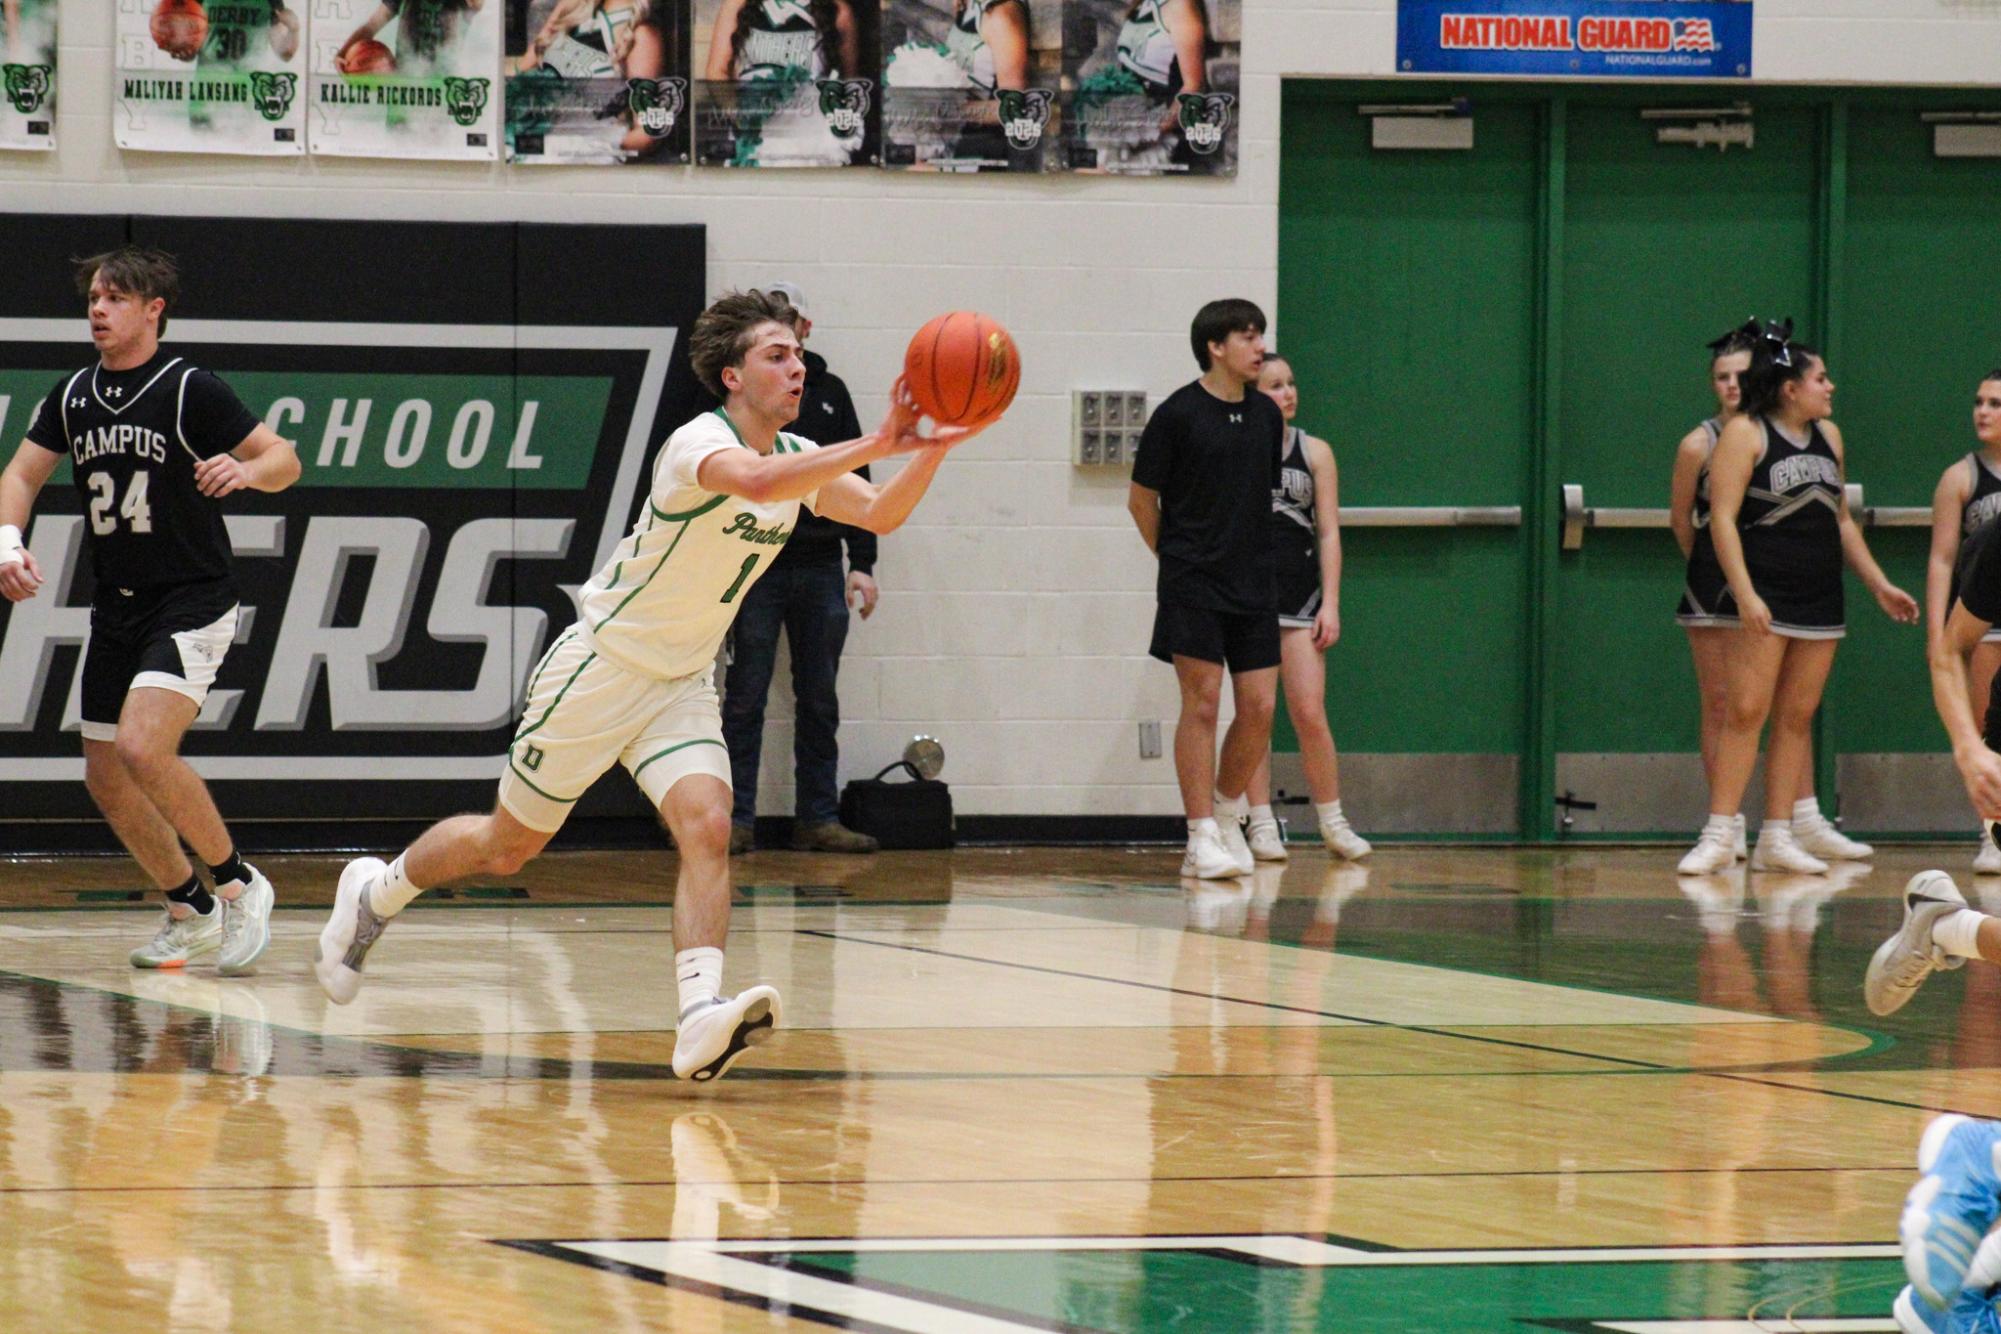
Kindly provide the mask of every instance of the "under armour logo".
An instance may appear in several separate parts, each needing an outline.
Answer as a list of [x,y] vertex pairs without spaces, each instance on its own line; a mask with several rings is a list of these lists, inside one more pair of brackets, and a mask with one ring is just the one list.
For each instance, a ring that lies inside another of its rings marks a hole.
[[1229,422],[1233,424],[1242,424],[1243,420],[1242,414],[1238,413],[1232,413],[1228,415]]
[[122,387],[114,386],[107,387],[106,392],[109,396],[115,399],[122,397],[123,391]]
[[69,400],[69,406],[80,408],[86,406],[87,402],[85,398],[78,396]]
[[835,406],[830,402],[823,402],[821,406],[824,412],[830,415],[835,414]]

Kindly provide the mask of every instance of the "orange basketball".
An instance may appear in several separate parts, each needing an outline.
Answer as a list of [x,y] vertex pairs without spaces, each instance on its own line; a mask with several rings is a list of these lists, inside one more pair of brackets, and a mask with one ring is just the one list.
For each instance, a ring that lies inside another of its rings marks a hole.
[[931,320],[918,331],[907,348],[904,376],[922,412],[941,425],[972,426],[995,420],[1008,408],[1020,383],[1020,358],[1013,339],[996,320],[974,311],[954,311]]
[[387,45],[374,39],[364,39],[347,48],[339,62],[340,72],[351,75],[384,74],[395,72],[396,67],[395,55]]
[[199,0],[160,0],[151,16],[149,27],[151,37],[157,47],[178,60],[193,60],[199,52],[207,36],[209,24],[205,9]]

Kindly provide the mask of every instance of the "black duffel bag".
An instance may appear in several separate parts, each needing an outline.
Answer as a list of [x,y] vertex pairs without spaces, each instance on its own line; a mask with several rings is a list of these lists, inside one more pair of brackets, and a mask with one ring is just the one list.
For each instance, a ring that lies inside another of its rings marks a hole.
[[[953,810],[948,783],[922,777],[910,764],[900,761],[885,768],[872,779],[849,781],[842,793],[839,818],[844,826],[876,838],[884,850],[940,849],[953,847]],[[911,775],[908,781],[890,782],[886,776],[899,768]]]

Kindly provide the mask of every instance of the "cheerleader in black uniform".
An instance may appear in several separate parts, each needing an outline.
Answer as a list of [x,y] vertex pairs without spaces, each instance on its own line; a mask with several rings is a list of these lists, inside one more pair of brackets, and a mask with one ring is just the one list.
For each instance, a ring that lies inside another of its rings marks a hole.
[[[1278,487],[1274,489],[1271,521],[1278,593],[1282,684],[1316,810],[1322,841],[1331,854],[1351,861],[1368,855],[1372,846],[1352,829],[1342,809],[1336,752],[1325,710],[1325,652],[1340,636],[1338,603],[1341,565],[1337,469],[1330,445],[1294,425],[1299,398],[1293,369],[1281,356],[1266,355],[1258,386],[1279,405],[1287,426]],[[1271,808],[1270,754],[1266,755],[1247,787],[1251,815],[1246,837],[1254,857],[1263,861],[1285,861],[1286,850]]]
[[1767,759],[1767,812],[1752,862],[1753,869],[1824,874],[1827,864],[1800,846],[1792,831],[1792,798],[1804,785],[1811,726],[1844,625],[1843,560],[1895,621],[1916,624],[1920,609],[1913,598],[1887,581],[1845,505],[1843,438],[1829,418],[1834,386],[1818,353],[1790,341],[1791,325],[1767,325],[1743,377],[1743,415],[1724,427],[1711,463],[1711,535],[1729,590],[1720,606],[1734,610],[1742,624],[1731,660],[1728,710],[1717,752],[1710,818],[1697,845],[1680,863],[1683,874],[1713,874],[1735,863],[1733,820],[1756,762],[1759,735],[1769,714],[1772,726]]
[[[1715,446],[1725,426],[1738,415],[1741,396],[1740,376],[1749,366],[1756,328],[1733,330],[1711,343],[1710,381],[1718,411],[1684,436],[1677,449],[1671,485],[1670,526],[1686,561],[1685,587],[1675,616],[1688,638],[1700,699],[1700,750],[1706,787],[1714,788],[1716,746],[1727,710],[1728,656],[1733,633],[1738,628],[1737,617],[1722,607],[1728,589],[1709,531],[1709,467]],[[1745,856],[1744,820],[1738,813],[1734,829],[1735,855]]]
[[[1932,536],[1927,576],[1927,638],[1934,642],[1941,633],[1961,579],[1958,565],[1967,540],[2001,513],[2001,368],[1980,383],[1973,407],[1973,428],[1981,448],[1952,463],[1943,473],[1934,494]],[[1970,702],[1975,720],[1985,720],[1997,667],[2001,669],[2001,627],[1989,631],[1972,653],[1968,670]],[[2001,847],[1986,835],[1984,824],[1974,865],[1975,874],[2001,874]]]

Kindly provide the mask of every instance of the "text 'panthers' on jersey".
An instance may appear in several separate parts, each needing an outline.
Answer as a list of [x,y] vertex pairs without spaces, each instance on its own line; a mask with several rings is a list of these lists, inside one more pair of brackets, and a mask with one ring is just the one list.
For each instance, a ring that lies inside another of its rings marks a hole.
[[113,608],[136,591],[231,577],[230,548],[219,504],[201,494],[193,473],[196,462],[237,448],[259,424],[221,379],[163,351],[139,367],[113,372],[94,364],[60,381],[41,404],[26,437],[34,444],[69,457],[84,508],[99,607]]

